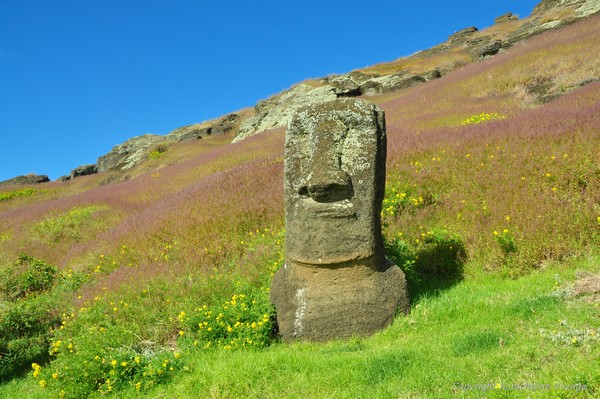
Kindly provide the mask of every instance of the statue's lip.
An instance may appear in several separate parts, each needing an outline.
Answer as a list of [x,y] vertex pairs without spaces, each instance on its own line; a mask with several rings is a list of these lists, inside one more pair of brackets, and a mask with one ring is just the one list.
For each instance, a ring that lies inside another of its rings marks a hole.
[[301,202],[305,210],[313,214],[318,217],[333,218],[356,218],[357,216],[353,203],[347,199],[341,201],[331,202],[318,202],[311,198],[303,198]]

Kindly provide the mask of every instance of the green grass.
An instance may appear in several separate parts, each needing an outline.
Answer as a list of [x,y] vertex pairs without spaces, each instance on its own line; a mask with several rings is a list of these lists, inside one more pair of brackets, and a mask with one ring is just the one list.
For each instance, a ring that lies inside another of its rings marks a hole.
[[[362,398],[366,397],[379,398],[528,397],[591,398],[600,393],[600,370],[596,367],[600,359],[598,316],[599,303],[568,296],[578,269],[599,273],[599,257],[589,257],[584,260],[555,265],[516,280],[489,275],[482,275],[460,283],[445,291],[431,292],[415,303],[409,316],[398,318],[390,328],[370,338],[320,344],[275,344],[266,349],[237,351],[189,349],[182,351],[183,368],[170,383],[140,393],[132,386],[114,394],[115,398],[200,397],[225,398]],[[34,378],[13,381],[0,388],[2,397],[13,397],[27,390],[33,399],[49,397]],[[587,339],[581,340],[581,331],[586,331]]]
[[91,234],[86,231],[90,230],[93,232],[100,228],[102,222],[93,218],[96,213],[107,210],[107,206],[97,205],[90,205],[92,206],[75,207],[66,212],[45,218],[32,226],[32,235],[39,237],[39,239],[48,243],[58,243],[62,241],[81,241],[86,233]]

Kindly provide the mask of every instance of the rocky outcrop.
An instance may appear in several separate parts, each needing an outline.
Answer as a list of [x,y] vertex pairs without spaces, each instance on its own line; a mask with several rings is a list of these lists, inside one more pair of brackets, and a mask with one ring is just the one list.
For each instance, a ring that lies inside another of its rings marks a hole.
[[544,13],[552,9],[560,8],[564,8],[569,6],[578,5],[582,4],[587,2],[584,0],[543,0],[536,5],[532,11],[531,16],[536,16]]
[[280,94],[259,102],[255,107],[255,115],[243,121],[240,126],[238,135],[233,141],[234,143],[258,133],[274,128],[286,126],[291,115],[299,108],[304,105],[321,103],[337,98],[334,87],[328,85],[316,88],[306,84],[300,84]]
[[145,158],[148,148],[153,145],[164,139],[164,136],[152,134],[146,134],[132,138],[123,143],[116,146],[107,154],[98,158],[97,164],[99,173],[117,168],[122,170],[126,170],[131,168]]
[[189,125],[174,130],[166,135],[166,139],[173,140],[178,142],[201,139],[205,138],[214,134],[223,134],[232,131],[239,119],[239,115],[232,113],[214,122]]
[[474,33],[478,31],[479,30],[475,27],[470,27],[463,29],[454,33],[454,34],[450,35],[448,39],[448,42],[452,43],[463,40],[469,37]]
[[504,43],[500,40],[494,40],[489,36],[482,36],[478,38],[473,40],[468,40],[467,44],[471,49],[470,51],[472,56],[475,60],[484,58],[492,56],[496,54],[501,51],[504,47]]
[[86,164],[88,165],[83,165],[76,168],[71,171],[70,176],[71,179],[81,176],[82,176],[90,175],[98,173],[98,166],[95,164]]
[[516,20],[518,20],[518,17],[511,12],[509,12],[502,15],[501,15],[494,19],[494,23],[497,24],[501,24]]
[[203,138],[203,133],[206,134],[206,127],[203,126],[203,124],[194,124],[181,127],[174,130],[167,134],[168,138],[174,141],[180,142],[185,141],[201,139]]
[[369,81],[367,85],[363,85],[363,94],[368,96],[381,94],[406,88],[428,81],[424,76],[404,73],[399,73],[397,74],[375,78]]
[[359,71],[354,71],[347,74],[337,75],[324,78],[323,82],[334,87],[335,94],[339,97],[354,97],[364,94],[363,86],[372,79],[377,77],[376,75],[366,74]]
[[51,181],[47,175],[27,174],[29,175],[23,175],[19,176],[0,182],[0,185],[17,185],[38,184],[47,182]]
[[566,19],[544,22],[539,17],[526,22],[515,31],[509,35],[506,41],[506,46],[509,47],[521,41],[531,37],[553,29],[556,29],[574,22],[574,19]]
[[576,15],[579,17],[586,17],[597,13],[600,12],[600,0],[588,0],[576,10]]

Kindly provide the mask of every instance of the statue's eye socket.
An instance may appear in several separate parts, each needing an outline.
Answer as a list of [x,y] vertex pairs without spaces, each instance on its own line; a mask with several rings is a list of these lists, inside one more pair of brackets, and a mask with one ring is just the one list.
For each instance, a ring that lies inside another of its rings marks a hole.
[[298,191],[299,195],[305,197],[309,196],[308,187],[306,186],[301,186]]

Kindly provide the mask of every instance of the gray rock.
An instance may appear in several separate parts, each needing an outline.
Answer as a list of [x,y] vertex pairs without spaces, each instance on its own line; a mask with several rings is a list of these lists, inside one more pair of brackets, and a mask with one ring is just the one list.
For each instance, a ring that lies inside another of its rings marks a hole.
[[189,125],[178,128],[172,131],[165,136],[169,139],[178,142],[201,139],[206,133],[207,128],[200,124],[192,124],[194,125]]
[[588,0],[576,10],[576,15],[579,17],[586,17],[597,13],[600,12],[600,0]]
[[71,171],[70,175],[70,179],[77,178],[75,177],[90,175],[98,173],[98,166],[95,164],[86,164],[88,165],[83,165],[76,168]]
[[329,85],[316,88],[305,84],[300,84],[286,91],[281,94],[262,101],[257,104],[255,108],[255,115],[243,121],[240,126],[238,135],[232,142],[237,142],[258,133],[274,128],[286,126],[291,115],[299,108],[305,105],[322,103],[337,98],[334,87]]
[[144,159],[148,148],[154,144],[165,140],[164,136],[152,134],[147,134],[135,137],[134,137],[121,144],[116,146],[107,154],[98,158],[97,164],[99,173],[113,169],[127,170],[132,168]]
[[494,19],[494,23],[497,24],[501,24],[516,20],[518,20],[518,16],[515,15],[511,12],[509,12],[502,15],[501,15]]
[[458,31],[453,34],[449,36],[448,41],[451,43],[465,39],[472,35],[474,33],[478,31],[479,30],[475,27],[469,27]]
[[[394,91],[410,87],[428,80],[424,76],[404,73],[397,74],[373,78],[361,86],[361,89],[364,95],[370,96]],[[428,76],[437,76],[434,74],[428,74]]]
[[335,94],[339,97],[353,97],[362,95],[361,85],[365,83],[376,76],[367,74],[357,71],[353,71],[353,72],[328,78],[326,79],[326,83],[334,87]]
[[165,136],[167,139],[179,142],[193,140],[201,139],[214,134],[223,134],[233,130],[235,125],[239,119],[239,115],[232,113],[214,122],[207,122],[199,124],[188,125],[174,130]]
[[564,8],[570,6],[586,3],[586,0],[543,0],[536,5],[532,11],[531,15],[534,16],[544,13],[552,9],[560,8]]
[[0,182],[0,185],[16,185],[37,184],[43,183],[51,181],[47,175],[27,174],[29,175],[23,175],[19,176]]
[[502,41],[498,40],[493,40],[475,47],[471,53],[474,59],[480,59],[492,56],[496,54],[502,50],[504,45]]
[[526,22],[508,36],[506,43],[506,47],[514,45],[516,43],[544,32],[564,26],[575,21],[572,19],[558,20],[542,23],[540,18],[535,18]]
[[284,183],[286,238],[286,264],[275,274],[271,287],[271,299],[277,309],[278,326],[284,341],[304,340],[319,341],[369,335],[389,325],[398,311],[408,312],[409,305],[404,274],[399,267],[392,264],[385,258],[381,230],[380,215],[384,193],[386,150],[385,119],[383,111],[372,103],[351,99],[341,99],[299,108],[289,123],[286,139],[284,157]]

